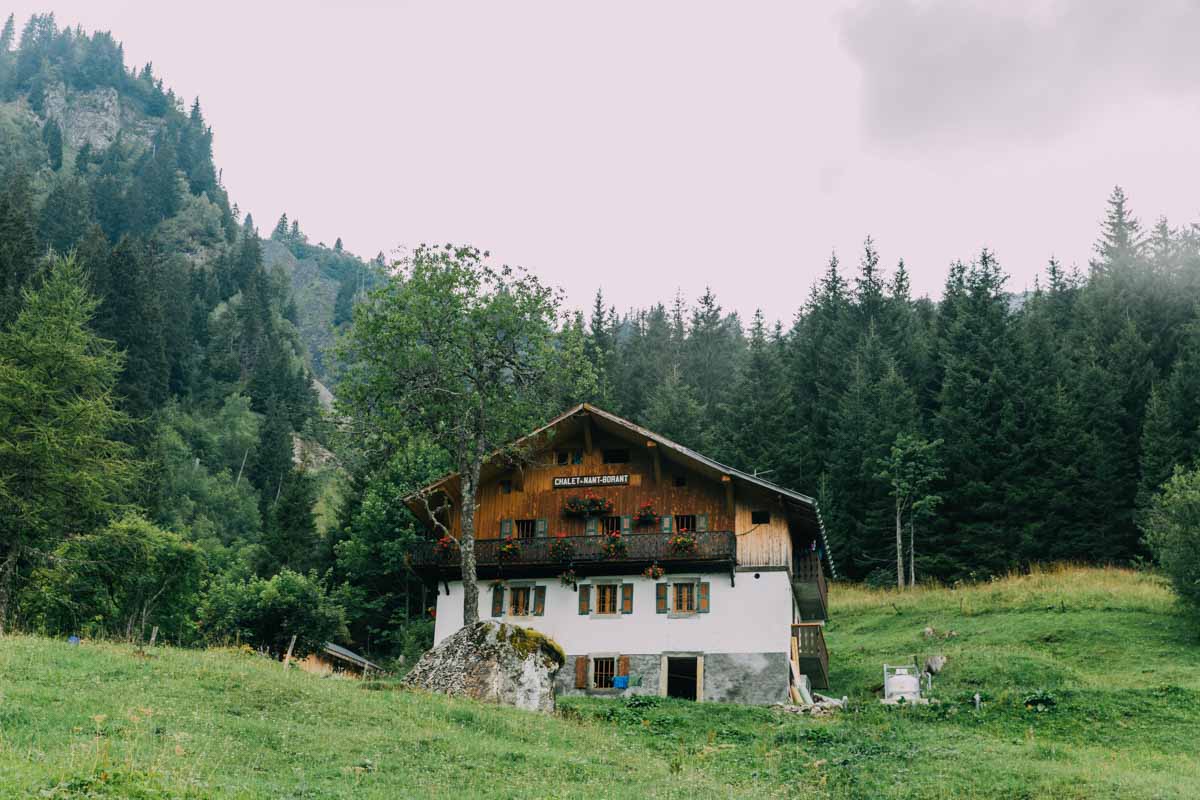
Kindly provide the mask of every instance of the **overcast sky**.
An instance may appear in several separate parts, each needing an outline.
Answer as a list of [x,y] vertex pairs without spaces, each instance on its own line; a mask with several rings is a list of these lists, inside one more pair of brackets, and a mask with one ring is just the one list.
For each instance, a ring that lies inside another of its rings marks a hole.
[[11,6],[21,21],[34,11],[54,10],[60,23],[113,31],[131,63],[153,62],[156,74],[188,100],[198,95],[215,133],[215,157],[233,199],[268,233],[281,212],[298,219],[311,240],[344,244],[365,257],[426,241],[471,242],[564,288],[572,305],[587,306],[598,286],[619,309],[668,299],[678,288],[691,300],[710,284],[725,308],[790,320],[834,250],[846,266],[856,265],[864,236],[873,235],[889,269],[903,256],[917,292],[938,295],[948,263],[993,248],[1020,291],[1053,255],[1085,268],[1110,189],[1120,183],[1147,225],[1163,214],[1176,224],[1200,220],[1200,9],[1192,0],[1136,3],[1113,0],[815,3],[781,2],[392,2],[205,2],[45,0]]

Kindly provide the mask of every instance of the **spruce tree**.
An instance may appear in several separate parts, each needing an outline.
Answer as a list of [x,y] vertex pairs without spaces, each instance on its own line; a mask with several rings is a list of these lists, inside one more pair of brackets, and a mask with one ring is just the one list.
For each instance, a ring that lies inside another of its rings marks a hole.
[[61,168],[63,161],[63,137],[61,128],[56,120],[50,119],[43,125],[42,140],[46,148],[51,169],[56,172]]

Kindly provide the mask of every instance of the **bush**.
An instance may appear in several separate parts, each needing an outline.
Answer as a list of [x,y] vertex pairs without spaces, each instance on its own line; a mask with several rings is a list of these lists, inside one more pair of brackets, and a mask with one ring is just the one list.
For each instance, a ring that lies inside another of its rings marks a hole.
[[199,610],[200,630],[210,644],[238,640],[264,649],[276,655],[285,653],[292,635],[297,636],[294,655],[301,656],[320,649],[327,641],[348,638],[344,608],[330,599],[314,574],[305,575],[285,569],[268,579],[256,577],[244,581],[223,577],[214,581],[207,591]]
[[1173,476],[1167,481],[1153,501],[1143,523],[1146,542],[1159,564],[1170,579],[1177,594],[1195,608],[1200,609],[1200,469],[1188,471],[1177,468]]
[[139,516],[130,515],[92,534],[75,537],[61,544],[53,553],[47,566],[35,571],[22,605],[34,626],[50,634],[77,633],[90,636],[111,635],[139,639],[149,635],[151,626],[158,625],[162,639],[187,640],[193,635],[192,614],[198,599],[205,560],[199,550],[173,532],[163,530]]

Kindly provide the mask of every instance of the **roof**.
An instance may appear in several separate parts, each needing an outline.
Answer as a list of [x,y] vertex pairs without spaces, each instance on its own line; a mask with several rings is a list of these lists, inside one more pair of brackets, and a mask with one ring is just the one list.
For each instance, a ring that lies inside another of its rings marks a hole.
[[[836,578],[836,571],[829,548],[825,529],[816,500],[809,496],[778,485],[754,475],[723,464],[637,424],[588,403],[580,403],[564,412],[537,429],[515,441],[513,445],[520,445],[538,437],[581,414],[587,414],[597,419],[651,441],[697,467],[774,494],[809,512],[817,525],[832,575]],[[403,498],[404,502],[410,505],[419,497],[457,477],[457,473],[450,473]],[[485,459],[485,464],[491,464],[502,452],[495,451]]]
[[335,644],[331,642],[326,642],[323,647],[323,652],[340,659],[352,662],[364,668],[371,668],[382,671],[382,668],[372,662],[348,649]]

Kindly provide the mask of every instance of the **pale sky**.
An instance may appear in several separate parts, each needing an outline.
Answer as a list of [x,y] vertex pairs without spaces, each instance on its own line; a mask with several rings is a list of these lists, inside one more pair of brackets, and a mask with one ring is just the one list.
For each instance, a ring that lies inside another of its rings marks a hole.
[[1134,3],[1123,0],[1017,0],[1007,3],[936,0],[826,4],[791,2],[394,2],[180,2],[45,0],[11,5],[21,23],[34,11],[54,11],[60,24],[112,30],[132,63],[154,62],[155,72],[188,101],[198,95],[215,135],[215,157],[231,196],[267,233],[284,210],[316,241],[335,241],[366,257],[425,241],[473,243],[564,288],[571,304],[587,308],[598,286],[619,309],[669,300],[678,288],[691,300],[710,284],[724,307],[790,321],[833,250],[853,268],[866,235],[873,235],[889,270],[903,256],[918,294],[938,295],[949,262],[993,248],[1017,291],[1030,285],[1050,255],[1085,268],[1111,186],[1121,183],[1145,225],[1164,214],[1176,226],[1200,218],[1200,5],[1186,0]]

